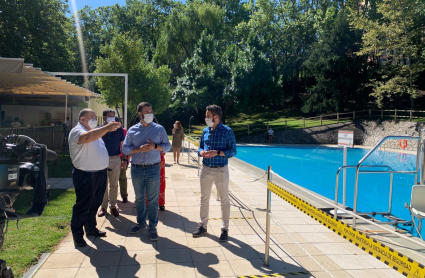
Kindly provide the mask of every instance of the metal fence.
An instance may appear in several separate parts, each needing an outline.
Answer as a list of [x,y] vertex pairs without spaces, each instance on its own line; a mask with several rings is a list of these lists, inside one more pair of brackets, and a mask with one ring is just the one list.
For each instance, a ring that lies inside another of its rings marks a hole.
[[304,117],[297,119],[274,121],[255,124],[247,125],[246,128],[240,128],[235,131],[235,135],[246,135],[263,133],[268,131],[271,126],[273,130],[283,130],[304,128],[309,127],[326,125],[338,123],[346,121],[353,121],[362,118],[377,119],[375,118],[384,119],[407,119],[411,120],[416,119],[425,119],[425,111],[421,110],[383,110],[385,109],[377,110],[370,109],[368,110],[355,111],[314,116],[316,117]]
[[61,126],[40,126],[36,127],[30,127],[8,128],[0,128],[0,134],[4,136],[14,134],[21,135],[25,135],[33,139],[38,143],[44,144],[50,149],[56,151],[60,149],[60,147],[63,152],[64,146],[67,147],[68,129]]

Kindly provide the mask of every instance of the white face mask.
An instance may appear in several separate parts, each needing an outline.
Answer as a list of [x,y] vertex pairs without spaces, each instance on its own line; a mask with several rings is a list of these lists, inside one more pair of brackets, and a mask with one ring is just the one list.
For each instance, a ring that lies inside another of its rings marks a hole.
[[176,124],[174,124],[173,127],[176,128]]
[[144,120],[147,124],[148,122],[148,124],[152,122],[154,118],[154,116],[151,112],[151,114],[145,114],[143,115],[144,117],[143,121]]
[[205,118],[205,120],[206,124],[210,127],[213,127],[214,126],[213,119],[211,118]]
[[96,119],[92,119],[88,121],[88,126],[92,129],[96,128],[97,124],[97,120]]
[[106,122],[107,120],[107,124],[108,123],[115,121],[115,117],[107,117]]

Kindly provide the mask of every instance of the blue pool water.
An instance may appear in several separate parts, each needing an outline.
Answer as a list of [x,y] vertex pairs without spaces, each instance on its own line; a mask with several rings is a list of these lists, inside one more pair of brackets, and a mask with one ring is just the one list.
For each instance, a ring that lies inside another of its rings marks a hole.
[[[270,165],[274,171],[284,178],[335,201],[336,172],[343,164],[343,148],[315,147],[273,147],[237,146],[237,158],[265,170]],[[390,179],[390,174],[360,174],[359,180],[358,199],[357,207],[359,211],[388,211],[388,207]],[[394,174],[393,187],[392,214],[407,220],[411,220],[410,212],[403,206],[406,202],[410,203],[411,189],[414,183],[414,174]],[[396,171],[414,171],[416,164],[416,155],[403,154],[380,151],[376,151],[361,165],[388,165]],[[353,207],[354,193],[355,169],[347,169],[347,181],[346,202],[347,206]],[[369,150],[352,148],[347,151],[347,165],[356,165],[359,161]],[[342,204],[342,171],[339,182],[340,188],[338,201]],[[386,170],[382,167],[377,170]]]

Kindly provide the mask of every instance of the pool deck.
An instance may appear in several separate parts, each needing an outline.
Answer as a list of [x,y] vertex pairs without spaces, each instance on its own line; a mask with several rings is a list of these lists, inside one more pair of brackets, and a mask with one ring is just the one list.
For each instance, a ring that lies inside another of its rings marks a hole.
[[[257,208],[264,209],[266,202],[266,182],[264,178],[255,182],[249,182],[262,175],[264,171],[234,159],[230,163],[230,187],[234,193],[231,194],[231,216],[228,242],[219,242],[221,220],[210,220],[208,226],[208,234],[200,238],[193,238],[191,234],[196,228],[199,217],[199,204],[200,192],[197,166],[192,160],[189,165],[187,155],[181,156],[181,164],[172,164],[172,153],[166,153],[166,200],[165,211],[159,211],[158,233],[160,237],[156,243],[150,241],[146,230],[136,234],[129,234],[130,229],[136,224],[135,205],[133,201],[135,197],[130,177],[128,180],[129,204],[118,203],[121,215],[117,218],[111,216],[98,218],[98,227],[107,232],[107,238],[88,238],[88,246],[84,248],[75,248],[70,233],[50,255],[34,276],[38,278],[61,277],[186,277],[230,277],[285,273],[290,273],[298,277],[405,277],[328,229],[280,198],[272,194],[272,210],[270,262],[268,267],[264,267],[266,213],[260,210],[248,211],[249,207],[243,204],[241,200]],[[220,204],[215,198],[216,194],[214,186],[210,202],[210,218],[221,218]]]

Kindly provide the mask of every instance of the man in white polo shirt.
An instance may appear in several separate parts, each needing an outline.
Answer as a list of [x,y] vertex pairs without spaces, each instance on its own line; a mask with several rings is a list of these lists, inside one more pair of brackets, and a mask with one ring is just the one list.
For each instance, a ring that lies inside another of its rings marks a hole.
[[107,168],[109,164],[109,158],[107,150],[101,137],[107,133],[117,130],[122,124],[113,122],[96,129],[97,124],[96,115],[94,111],[90,109],[82,109],[79,114],[79,122],[71,131],[69,135],[69,147],[71,159],[74,166],[73,175],[73,182],[76,194],[76,202],[73,208],[71,223],[71,229],[73,236],[75,246],[80,247],[86,246],[84,235],[83,226],[87,235],[106,236],[106,232],[99,231],[96,227],[96,214],[99,207],[101,205],[107,184]]

